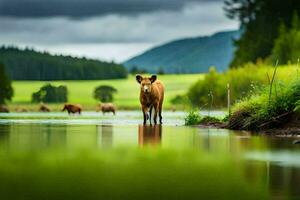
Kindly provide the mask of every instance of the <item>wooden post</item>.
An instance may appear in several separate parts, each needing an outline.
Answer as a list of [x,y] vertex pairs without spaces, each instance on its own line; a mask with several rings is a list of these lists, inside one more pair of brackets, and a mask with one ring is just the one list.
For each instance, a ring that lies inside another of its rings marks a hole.
[[230,85],[231,84],[227,83],[227,99],[228,113],[229,117],[231,114],[231,96]]

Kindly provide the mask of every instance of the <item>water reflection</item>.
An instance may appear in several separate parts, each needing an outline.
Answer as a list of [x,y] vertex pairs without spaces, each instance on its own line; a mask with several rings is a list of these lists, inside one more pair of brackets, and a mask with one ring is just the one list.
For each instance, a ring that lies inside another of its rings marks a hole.
[[153,125],[155,126],[149,125],[139,125],[138,128],[138,142],[140,146],[145,146],[147,145],[156,146],[161,144],[162,132],[162,126],[160,125]]
[[113,145],[113,126],[111,125],[101,125],[97,126],[97,141],[99,142],[98,145],[104,149],[111,148]]
[[227,130],[204,129],[192,128],[188,127],[164,126],[159,125],[153,126],[133,125],[129,126],[121,125],[71,125],[35,124],[7,124],[5,125],[0,125],[0,150],[4,152],[15,151],[45,151],[52,149],[66,151],[81,148],[96,150],[111,149],[120,146],[132,146],[136,147],[153,146],[160,148],[174,149],[178,150],[185,149],[194,149],[198,151],[200,157],[203,155],[219,158],[223,156],[228,156],[236,163],[246,179],[251,183],[261,182],[265,183],[265,190],[269,191],[277,199],[283,199],[287,196],[295,198],[300,198],[300,192],[299,188],[300,180],[300,166],[295,160],[299,159],[300,153],[300,147],[292,144],[293,139],[286,139],[270,137],[253,136],[248,132],[231,132]]

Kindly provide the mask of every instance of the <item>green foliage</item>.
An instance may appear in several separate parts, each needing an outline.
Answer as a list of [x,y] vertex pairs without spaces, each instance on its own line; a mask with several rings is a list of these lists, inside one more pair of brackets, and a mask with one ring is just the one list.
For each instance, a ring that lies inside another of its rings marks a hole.
[[288,30],[286,26],[283,24],[281,24],[279,32],[279,37],[275,40],[275,44],[273,49],[272,52],[272,56],[271,56],[273,60],[279,59],[281,63],[282,63],[286,64],[290,62],[294,63],[299,62],[300,54],[300,23],[297,14],[295,14],[293,19],[292,28]]
[[127,78],[127,72],[125,68],[121,65],[113,63],[103,62],[97,60],[93,60],[84,58],[78,58],[69,56],[55,55],[51,55],[47,52],[41,53],[28,49],[22,50],[12,47],[6,47],[2,46],[4,47],[0,47],[0,61],[5,64],[8,75],[14,80],[95,80],[108,79]]
[[[217,103],[214,105],[217,105],[224,101],[225,98],[222,86],[221,78],[222,78],[221,74],[217,73],[216,69],[213,67],[210,69],[208,74],[206,74],[204,79],[201,79],[194,84],[189,90],[187,94],[188,97],[191,103],[195,106],[206,107],[211,105],[211,103]],[[215,98],[213,99],[217,99],[217,102],[212,102],[213,95]],[[226,82],[224,86],[225,88],[226,86]]]
[[191,110],[187,115],[184,120],[185,120],[185,125],[198,125],[200,122],[201,118],[200,114],[198,110]]
[[[231,63],[231,67],[238,67],[250,62],[255,62],[259,59],[265,59],[271,55],[275,40],[279,35],[278,28],[282,22],[288,28],[292,26],[293,12],[300,12],[300,5],[298,0],[291,0],[284,2],[280,0],[255,0],[251,1],[239,0],[225,0],[225,8],[227,15],[231,18],[239,20],[243,31],[242,36],[235,43],[236,49],[234,57]],[[276,18],[274,16],[276,12]]]
[[247,129],[258,129],[262,128],[275,126],[280,123],[285,119],[285,115],[293,112],[298,110],[300,95],[300,82],[299,78],[294,80],[286,83],[280,82],[276,83],[271,92],[271,99],[269,94],[270,86],[267,86],[257,94],[253,94],[249,99],[241,102],[236,105],[233,110],[233,113],[229,120],[230,125],[232,128]]
[[6,100],[11,100],[13,96],[13,90],[12,86],[11,81],[7,75],[5,71],[5,69],[4,65],[0,63],[0,105],[5,103]]
[[[234,103],[246,98],[247,98],[256,91],[261,89],[265,85],[269,84],[274,68],[270,66],[260,65],[246,64],[243,68],[239,68],[231,69],[223,73],[219,73],[213,68],[211,68],[209,73],[205,75],[204,79],[200,79],[193,85],[192,85],[187,94],[188,97],[193,106],[205,107],[210,108],[211,104],[215,107],[227,107],[227,84],[230,83],[231,99],[231,103]],[[291,76],[293,76],[299,72],[297,66],[282,66],[278,67],[277,78],[283,80],[290,80]]]
[[183,105],[188,103],[188,99],[186,95],[176,95],[175,97],[170,100],[171,104],[176,105]]
[[130,70],[130,73],[134,75],[139,74],[144,74],[148,73],[147,70],[143,69],[139,69],[137,66],[133,66]]
[[205,116],[201,117],[201,118],[199,122],[200,124],[213,123],[219,123],[225,121],[222,119],[220,119],[216,117],[210,116]]
[[117,91],[114,87],[106,85],[101,85],[103,86],[98,86],[94,91],[94,97],[95,99],[100,101],[103,102],[113,102],[113,94],[117,92]]
[[68,93],[67,88],[66,86],[60,86],[56,87],[51,85],[52,84],[46,84],[40,88],[40,90],[32,94],[32,102],[37,103],[41,102],[50,103],[57,103],[66,102],[68,101],[67,97]]

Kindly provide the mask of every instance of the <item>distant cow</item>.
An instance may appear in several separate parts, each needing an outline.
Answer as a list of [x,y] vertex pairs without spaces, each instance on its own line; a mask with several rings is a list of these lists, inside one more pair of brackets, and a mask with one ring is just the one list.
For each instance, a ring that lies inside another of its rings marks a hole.
[[[154,115],[154,124],[157,124],[157,113],[159,116],[159,121],[161,125],[162,123],[162,116],[161,114],[162,110],[162,106],[164,98],[164,87],[162,82],[158,80],[156,75],[152,75],[149,79],[149,77],[143,77],[140,75],[136,75],[136,81],[141,85],[140,90],[140,101],[142,109],[144,120],[144,125],[145,125],[148,118],[150,119],[150,125],[151,123],[151,118],[152,108],[154,107],[155,112]],[[149,109],[149,117],[147,113]]]
[[28,112],[28,109],[24,108],[22,108],[18,107],[18,109],[17,107],[15,111],[18,112]]
[[8,107],[4,105],[0,105],[0,112],[5,113],[9,113],[9,111]]
[[99,112],[101,110],[103,114],[107,113],[108,112],[112,112],[115,116],[116,110],[116,106],[115,108],[114,104],[110,103],[101,103],[103,104],[99,104],[97,107],[96,111]]
[[64,104],[64,106],[62,110],[63,111],[67,110],[68,112],[68,114],[74,113],[72,114],[76,114],[75,113],[81,114],[82,110],[82,106],[79,104]]
[[45,104],[41,104],[39,108],[39,111],[42,112],[51,112],[51,109],[47,106]]

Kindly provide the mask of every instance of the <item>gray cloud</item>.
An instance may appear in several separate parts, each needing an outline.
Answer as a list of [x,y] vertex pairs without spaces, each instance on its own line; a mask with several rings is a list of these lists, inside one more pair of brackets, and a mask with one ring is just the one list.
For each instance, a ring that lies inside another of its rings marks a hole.
[[185,6],[190,3],[217,2],[222,2],[222,0],[0,0],[0,16],[19,17],[51,17],[55,16],[82,17],[86,17],[103,15],[112,14],[129,15],[157,11],[177,11],[181,9]]
[[0,42],[13,43],[24,43],[24,42],[37,44],[86,43],[137,43],[141,42],[146,43],[159,43],[164,42],[182,37],[190,37],[209,34],[221,30],[237,28],[237,22],[232,21],[225,18],[221,6],[219,2],[211,2],[186,6],[180,11],[160,11],[149,13],[140,14],[136,16],[109,15],[86,18],[80,20],[76,20],[65,17],[39,18],[21,18],[4,17],[0,18],[0,25],[1,29],[0,36]]

